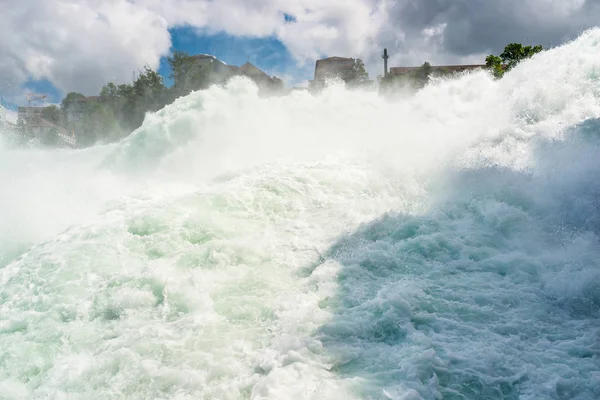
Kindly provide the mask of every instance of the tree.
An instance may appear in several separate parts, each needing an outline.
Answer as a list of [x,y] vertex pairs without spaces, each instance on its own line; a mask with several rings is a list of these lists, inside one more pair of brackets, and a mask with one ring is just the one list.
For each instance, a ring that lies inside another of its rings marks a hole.
[[[140,72],[133,85],[127,84],[116,85],[112,82],[105,85],[100,92],[100,96],[104,107],[110,110],[111,118],[116,122],[117,128],[109,130],[113,138],[117,137],[111,133],[126,131],[132,131],[138,128],[142,123],[146,112],[158,110],[168,103],[169,98],[167,89],[164,84],[162,76],[147,66],[144,66],[144,70]],[[93,112],[100,113],[97,109]]]
[[504,72],[504,67],[502,64],[502,60],[500,57],[493,55],[489,55],[486,59],[486,67],[490,69],[495,77],[498,78],[502,77],[505,71]]
[[195,90],[207,89],[212,84],[215,79],[211,66],[206,64],[202,64],[194,57],[185,52],[176,50],[171,57],[168,57],[167,60],[171,68],[171,72],[169,76],[174,82],[173,86],[174,98],[180,95],[186,95]]
[[430,78],[433,73],[433,70],[429,62],[426,62],[420,66],[406,73],[397,75],[389,74],[384,77],[380,78],[380,91],[388,92],[402,88],[402,89],[415,92],[425,87],[429,81]]
[[144,72],[141,72],[133,85],[131,92],[127,93],[127,98],[126,102],[131,110],[131,114],[130,125],[133,129],[137,129],[142,123],[146,112],[151,111],[156,111],[163,107],[166,103],[166,88],[163,83],[163,77],[147,66],[144,66]]
[[171,72],[169,77],[174,80],[174,86],[181,86],[190,64],[189,59],[191,58],[188,53],[183,51],[175,50],[172,56],[167,58],[167,60],[171,68]]
[[215,80],[215,77],[212,71],[212,68],[208,65],[201,65],[197,63],[190,65],[186,74],[183,79],[183,83],[182,88],[185,95],[192,91],[204,89],[208,88]]
[[103,104],[97,103],[89,106],[82,120],[76,123],[78,135],[78,144],[82,146],[87,146],[92,145],[100,141],[108,141],[113,138],[120,136],[120,130],[113,112],[111,108]]
[[61,107],[65,113],[72,112],[79,118],[74,118],[69,127],[75,130],[78,138],[78,144],[84,146],[92,145],[97,142],[106,142],[121,138],[125,132],[130,132],[138,128],[142,123],[146,113],[150,111],[156,111],[163,107],[171,99],[165,86],[161,75],[147,66],[144,67],[133,84],[122,84],[118,86],[111,82],[103,86],[100,92],[100,100],[87,101],[82,94],[74,92],[69,93],[61,103]]
[[62,108],[64,112],[70,105],[82,100],[86,98],[83,94],[75,92],[71,92],[66,95],[66,97],[62,100],[61,104],[61,108]]
[[119,89],[114,83],[110,82],[109,83],[103,86],[100,93],[100,97],[105,101],[111,102],[117,100],[119,96]]
[[56,125],[62,126],[63,124],[63,116],[61,111],[57,106],[53,105],[46,107],[42,110],[42,118]]
[[430,77],[432,73],[432,69],[429,62],[424,62],[424,64],[420,67],[412,74],[417,86],[419,89],[425,87],[428,82]]
[[523,60],[530,58],[534,55],[542,51],[543,49],[542,45],[532,46],[524,46],[519,43],[511,43],[506,46],[500,56],[490,55],[486,58],[486,66],[492,70],[495,77],[499,78],[503,76],[504,73],[510,70]]
[[347,85],[352,86],[364,86],[373,82],[369,80],[369,75],[365,68],[363,61],[360,58],[355,60],[353,65],[350,69],[346,70],[341,74],[341,78]]
[[54,146],[58,144],[58,134],[59,132],[65,124],[64,123],[63,112],[56,105],[50,105],[52,106],[45,107],[42,111],[41,117],[48,122],[55,125],[41,137],[41,143],[48,146]]

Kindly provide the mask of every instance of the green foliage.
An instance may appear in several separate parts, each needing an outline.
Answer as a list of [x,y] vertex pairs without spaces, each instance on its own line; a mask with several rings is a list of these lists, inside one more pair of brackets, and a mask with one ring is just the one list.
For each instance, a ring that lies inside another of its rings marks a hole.
[[425,87],[429,80],[432,73],[432,69],[429,62],[425,62],[425,63],[411,74],[413,78],[416,82],[416,86],[420,88]]
[[524,46],[521,44],[515,43],[511,43],[505,47],[504,51],[500,56],[503,62],[507,62],[507,70],[511,69],[521,61],[531,57],[535,54],[540,52],[544,49],[541,45],[533,46]]
[[111,82],[106,85],[102,87],[100,94],[103,100],[108,102],[112,102],[116,101],[119,97],[120,96],[119,89],[114,83]]
[[500,55],[501,56],[489,55],[486,59],[486,66],[491,69],[495,77],[498,78],[502,77],[505,73],[513,68],[522,61],[531,57],[537,53],[541,52],[544,48],[540,45],[534,46],[524,46],[519,43],[511,43],[506,46],[504,50]]
[[[146,113],[157,111],[180,96],[186,95],[195,90],[205,89],[214,83],[222,82],[234,74],[227,66],[211,62],[199,62],[198,58],[176,50],[168,59],[174,84],[170,89],[165,86],[161,75],[147,66],[141,71],[133,84],[122,84],[118,86],[111,82],[103,86],[97,99],[87,98],[79,93],[71,92],[62,100],[60,109],[47,109],[48,120],[64,129],[75,131],[79,146],[88,146],[98,142],[107,142],[120,139],[127,133],[139,128],[143,122]],[[269,81],[270,90],[283,88],[283,81],[275,78]],[[70,115],[71,122],[67,122],[66,114]],[[213,72],[214,67],[223,69]]]
[[61,109],[54,105],[46,107],[42,110],[42,118],[50,123],[55,124],[53,128],[40,138],[41,143],[48,146],[55,146],[59,144],[59,140],[58,135],[59,132],[65,124],[64,115]]
[[46,107],[42,110],[42,118],[56,125],[63,125],[64,122],[63,115],[62,111],[57,106],[53,105]]
[[154,103],[163,95],[165,88],[162,76],[147,66],[144,67],[144,72],[140,74],[134,83],[133,88],[135,95],[146,98],[147,101]]
[[381,92],[388,93],[396,90],[403,89],[414,92],[419,90],[426,86],[433,74],[433,70],[429,62],[426,62],[418,68],[403,74],[389,74],[386,76],[381,78],[379,87]]
[[167,58],[167,60],[171,68],[171,73],[169,77],[174,80],[174,86],[182,85],[186,75],[187,71],[190,66],[190,60],[191,58],[188,53],[183,51],[175,50],[172,56]]
[[495,77],[498,78],[502,77],[505,71],[504,72],[504,67],[502,64],[502,60],[499,56],[489,55],[486,59],[486,67],[490,69]]
[[[122,137],[123,131],[132,131],[141,126],[146,113],[158,110],[168,103],[167,89],[164,85],[162,77],[146,65],[133,84],[122,84],[118,86],[111,82],[102,87],[100,92],[101,108],[95,106],[86,112],[86,118],[90,112],[91,117],[81,123],[79,127],[87,131],[86,143],[93,143],[98,140],[114,140]],[[89,130],[86,124],[90,124]],[[104,130],[105,134],[100,133]]]
[[62,100],[61,104],[61,108],[62,110],[66,110],[70,105],[77,102],[78,101],[85,99],[85,97],[83,94],[75,92],[71,92],[66,95],[66,97]]
[[158,110],[166,104],[165,100],[166,96],[166,87],[164,86],[162,77],[156,72],[146,66],[133,85],[132,91],[128,88],[124,88],[128,93],[126,104],[126,108],[132,112],[129,116],[128,126],[136,130],[142,124],[144,117],[147,112],[153,112]]
[[346,70],[342,73],[341,77],[348,86],[355,87],[360,87],[368,85],[372,83],[369,79],[369,75],[365,68],[363,61],[360,59],[356,59],[352,68]]
[[79,146],[87,146],[92,145],[98,142],[105,142],[119,136],[120,130],[116,119],[112,110],[108,105],[97,103],[89,106],[82,120],[75,123],[78,141]]
[[204,89],[208,88],[213,82],[215,78],[210,64],[202,64],[194,57],[185,52],[176,50],[171,57],[166,58],[171,68],[170,78],[174,80],[171,97],[176,97],[189,94],[192,91]]

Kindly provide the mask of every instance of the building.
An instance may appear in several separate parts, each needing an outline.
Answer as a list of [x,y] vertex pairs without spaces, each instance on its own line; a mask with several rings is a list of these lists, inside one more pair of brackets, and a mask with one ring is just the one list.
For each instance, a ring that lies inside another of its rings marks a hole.
[[246,76],[256,83],[259,89],[283,89],[283,83],[279,78],[270,76],[254,65],[248,62],[239,67],[227,64],[214,56],[206,54],[201,54],[197,55],[191,56],[198,64],[209,68],[213,75],[214,82],[224,82],[234,76]]
[[[486,68],[486,64],[477,64],[475,65],[453,65],[431,66],[431,72],[456,73],[473,70],[482,69]],[[416,66],[414,67],[391,67],[389,73],[390,75],[399,76],[409,73],[413,71],[417,70],[423,66]]]
[[238,67],[230,66],[224,62],[212,55],[204,54],[200,54],[191,56],[195,61],[199,65],[210,68],[211,72],[222,78],[228,78],[234,75],[234,74]]
[[90,96],[86,97],[82,97],[71,101],[67,104],[65,108],[65,112],[66,118],[69,123],[78,121],[82,119],[85,114],[86,110],[86,105],[98,102],[102,100],[102,96]]
[[252,64],[248,62],[243,65],[237,69],[236,73],[240,75],[246,76],[255,82],[258,87],[264,89],[279,90],[283,90],[283,81],[276,77],[272,77],[267,74]]
[[41,117],[43,113],[43,110],[47,107],[35,106],[25,106],[21,107],[18,107],[18,123],[22,123],[26,124],[30,121],[34,121]]
[[76,140],[74,136],[74,132],[70,132],[66,129],[44,118],[44,110],[49,107],[31,106],[27,106],[25,107],[18,107],[18,117],[17,124],[24,126],[28,134],[43,141],[50,135],[56,135],[59,141],[65,145],[72,147],[76,147]]
[[355,59],[336,56],[318,60],[317,59],[315,67],[314,81],[323,81],[332,75],[336,75],[353,68],[355,63]]
[[335,56],[328,58],[317,60],[315,66],[314,80],[310,82],[313,85],[318,84],[316,85],[324,84],[326,79],[333,76],[338,76],[344,73],[344,72],[353,68],[355,64],[355,59]]

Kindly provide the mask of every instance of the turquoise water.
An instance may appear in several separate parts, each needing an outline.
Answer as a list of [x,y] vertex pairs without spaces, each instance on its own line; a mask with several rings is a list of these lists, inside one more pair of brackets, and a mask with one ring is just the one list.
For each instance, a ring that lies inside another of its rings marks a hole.
[[315,97],[300,92],[283,98],[261,99],[252,84],[243,80],[189,95],[146,119],[142,128],[120,143],[83,150],[0,149],[0,398],[13,399],[587,399],[600,398],[599,321],[600,294],[598,197],[600,114],[597,68],[600,63],[600,31],[592,30],[568,45],[540,54],[497,82],[482,72],[432,84],[416,96],[387,102],[374,93],[354,92],[335,86]]

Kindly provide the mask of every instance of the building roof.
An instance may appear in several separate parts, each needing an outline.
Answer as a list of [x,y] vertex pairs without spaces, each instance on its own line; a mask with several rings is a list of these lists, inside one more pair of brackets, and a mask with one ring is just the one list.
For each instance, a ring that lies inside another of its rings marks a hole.
[[[487,66],[484,64],[477,64],[475,65],[451,65],[431,66],[431,70],[438,70],[443,69],[441,70],[459,71],[477,69],[481,68],[485,68]],[[393,74],[399,75],[407,73],[420,68],[423,66],[415,66],[411,67],[390,67],[390,73]]]
[[239,67],[239,70],[244,73],[249,75],[260,76],[264,76],[268,77],[268,74],[267,74],[263,71],[254,65],[248,62]]
[[352,61],[353,59],[354,58],[341,57],[337,56],[333,56],[331,57],[326,58],[318,60],[317,61],[317,62],[324,61]]
[[224,65],[228,65],[226,63],[218,59],[216,56],[208,54],[196,54],[198,55],[193,55],[190,57],[200,60],[204,60],[209,59],[212,61],[216,61]]
[[[321,75],[325,73],[330,72],[333,70],[338,71],[349,69],[354,65],[354,59],[345,57],[334,56],[318,60],[317,60],[315,65],[314,80],[318,80]],[[340,63],[341,60],[344,63]]]

